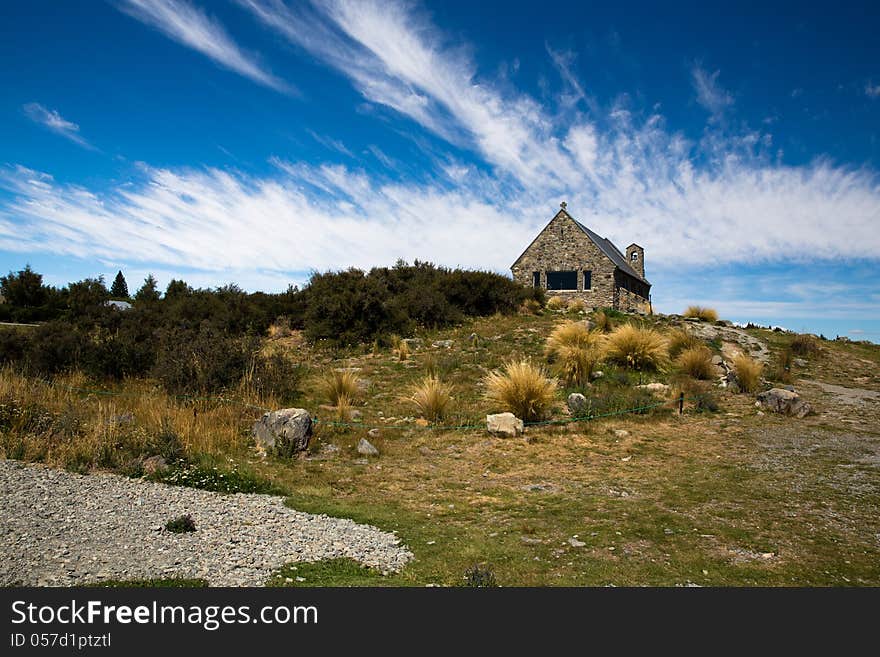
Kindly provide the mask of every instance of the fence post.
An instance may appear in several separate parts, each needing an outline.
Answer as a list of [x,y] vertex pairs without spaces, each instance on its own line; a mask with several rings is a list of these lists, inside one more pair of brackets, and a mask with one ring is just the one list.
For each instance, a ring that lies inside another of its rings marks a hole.
[[679,415],[683,414],[684,393],[685,392],[681,392],[678,400],[679,410]]

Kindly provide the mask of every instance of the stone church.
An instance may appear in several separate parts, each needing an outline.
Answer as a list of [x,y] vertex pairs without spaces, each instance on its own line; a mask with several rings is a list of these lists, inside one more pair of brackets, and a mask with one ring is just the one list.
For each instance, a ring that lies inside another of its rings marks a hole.
[[586,306],[593,309],[607,307],[630,313],[650,313],[650,283],[645,278],[644,249],[633,242],[623,253],[609,240],[600,236],[573,218],[567,211],[564,201],[559,211],[511,266],[513,278],[524,285],[544,288],[548,295],[557,295],[569,300],[577,298],[583,300]]

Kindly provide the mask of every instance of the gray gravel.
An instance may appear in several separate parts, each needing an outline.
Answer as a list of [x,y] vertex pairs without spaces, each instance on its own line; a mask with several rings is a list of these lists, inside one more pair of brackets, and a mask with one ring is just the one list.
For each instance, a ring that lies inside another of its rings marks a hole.
[[[80,475],[33,464],[0,459],[0,585],[68,586],[108,579],[201,578],[216,586],[254,586],[263,585],[272,570],[286,563],[346,557],[388,573],[401,569],[413,556],[393,534],[348,520],[299,512],[284,506],[282,497],[252,494],[227,495],[104,474]],[[163,529],[167,521],[184,514],[192,515],[198,531],[178,535]]]

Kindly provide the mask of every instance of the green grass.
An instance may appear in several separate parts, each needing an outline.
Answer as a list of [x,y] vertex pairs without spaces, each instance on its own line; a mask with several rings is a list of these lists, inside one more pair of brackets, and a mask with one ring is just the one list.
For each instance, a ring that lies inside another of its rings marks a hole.
[[302,562],[288,565],[275,571],[266,586],[289,587],[344,587],[393,585],[393,578],[386,578],[378,571],[366,567],[351,559],[341,558],[312,562]]

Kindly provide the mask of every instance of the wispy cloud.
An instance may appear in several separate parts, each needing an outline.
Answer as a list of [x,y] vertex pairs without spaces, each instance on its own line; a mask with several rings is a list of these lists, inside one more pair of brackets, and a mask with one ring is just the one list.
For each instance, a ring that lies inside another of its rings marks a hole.
[[284,93],[295,93],[295,88],[269,71],[259,60],[257,56],[243,51],[228,34],[221,23],[185,0],[118,0],[117,6],[121,11],[158,30],[170,38],[205,55],[221,66],[233,71],[260,84]]
[[39,124],[53,132],[81,146],[90,150],[95,150],[95,147],[79,134],[80,129],[77,124],[65,119],[55,110],[50,110],[38,103],[32,102],[24,105],[22,109],[26,116],[32,121]]
[[729,92],[719,85],[718,78],[720,74],[719,69],[709,74],[699,63],[694,65],[691,72],[693,86],[697,96],[697,102],[712,115],[713,120],[717,121],[721,119],[728,108],[734,104],[734,98]]
[[322,135],[310,129],[306,131],[315,141],[329,150],[335,151],[353,159],[354,156],[341,140],[335,139],[327,135]]
[[864,90],[866,95],[871,98],[880,98],[880,84],[873,84],[872,82],[868,82],[866,85]]

